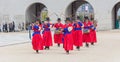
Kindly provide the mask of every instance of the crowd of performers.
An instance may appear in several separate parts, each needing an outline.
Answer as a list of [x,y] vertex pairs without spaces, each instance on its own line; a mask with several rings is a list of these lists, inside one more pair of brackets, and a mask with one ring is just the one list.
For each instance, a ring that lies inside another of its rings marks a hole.
[[[88,19],[90,18],[86,17],[84,18],[84,22],[80,21],[80,19],[78,16],[76,20],[71,20],[70,18],[66,18],[65,23],[66,24],[62,24],[61,21],[61,20],[62,19],[58,18],[57,23],[54,24],[50,23],[50,19],[48,18],[46,18],[46,21],[43,21],[45,22],[40,24],[40,22],[38,19],[32,27],[33,31],[32,43],[33,49],[37,52],[35,53],[39,53],[39,50],[49,50],[51,46],[52,48],[53,44],[53,41],[55,42],[54,43],[58,45],[59,48],[62,43],[63,45],[63,47],[67,54],[68,54],[70,53],[68,52],[73,50],[73,46],[77,47],[75,48],[79,50],[81,49],[79,48],[83,46],[83,43],[85,43],[87,48],[88,47],[89,47],[90,44],[93,45],[97,42],[96,33],[96,29],[97,25],[96,21],[92,20],[94,19],[90,20]],[[55,28],[54,37],[53,36],[54,40],[52,39],[52,37],[51,28]],[[42,30],[42,34],[41,32]]]

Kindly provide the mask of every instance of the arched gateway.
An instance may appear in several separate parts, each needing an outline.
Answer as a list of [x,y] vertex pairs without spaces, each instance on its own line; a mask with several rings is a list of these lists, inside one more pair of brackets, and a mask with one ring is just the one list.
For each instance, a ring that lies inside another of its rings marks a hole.
[[70,17],[75,18],[78,16],[80,16],[81,20],[83,20],[84,16],[88,16],[90,19],[93,18],[94,18],[94,11],[92,6],[89,2],[82,0],[77,0],[75,1],[74,1],[70,4],[69,5],[66,10],[66,17]]
[[114,6],[112,11],[113,23],[113,29],[120,29],[120,2],[116,3],[118,4],[114,4],[116,5]]
[[34,22],[36,21],[34,20],[41,19],[43,21],[44,21],[48,14],[48,12],[47,8],[44,4],[37,2],[39,3],[34,3],[29,6],[26,11],[25,18],[26,16],[25,20],[26,18],[26,27],[29,23]]

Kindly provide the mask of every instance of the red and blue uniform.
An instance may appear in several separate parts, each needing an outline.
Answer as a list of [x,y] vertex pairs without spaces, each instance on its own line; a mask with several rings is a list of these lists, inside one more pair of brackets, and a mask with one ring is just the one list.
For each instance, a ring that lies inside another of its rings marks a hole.
[[96,31],[96,27],[94,25],[90,26],[92,27],[91,32],[91,41],[92,43],[96,43],[97,41]]
[[89,30],[89,33],[83,33],[83,42],[90,43],[91,43],[91,29],[92,23],[90,21],[82,23],[84,24],[84,29]]
[[[63,33],[61,32],[58,34],[55,33],[54,36],[54,42],[58,44],[61,44],[62,43]],[[63,24],[61,23],[56,23],[55,25],[54,23],[54,28],[55,26],[56,30],[61,29],[63,29]]]
[[52,35],[50,29],[50,25],[52,24],[49,23],[45,23],[47,24],[43,24],[43,30],[44,28],[43,33],[44,46],[48,47],[53,45],[52,40]]
[[40,29],[39,31],[40,27],[41,26],[35,25],[33,27],[33,31],[32,44],[34,50],[43,50],[43,40],[40,34]]
[[70,31],[69,32],[68,27],[72,27],[72,24],[65,24],[64,27],[64,31],[63,29],[64,35],[63,39],[64,37],[63,41],[63,45],[65,46],[63,46],[66,51],[73,50],[73,40],[72,31]]
[[82,26],[83,26],[82,22],[76,22],[78,23],[74,23],[73,28],[74,28],[73,33],[74,31],[73,37],[74,41],[74,45],[80,47],[78,46],[83,46],[82,42],[83,44],[82,39],[82,35],[83,37],[82,32]]

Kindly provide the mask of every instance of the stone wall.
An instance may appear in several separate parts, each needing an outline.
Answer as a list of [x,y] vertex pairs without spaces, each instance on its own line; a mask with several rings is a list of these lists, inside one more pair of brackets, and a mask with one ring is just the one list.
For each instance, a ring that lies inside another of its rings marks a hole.
[[[74,0],[9,0],[11,1],[5,0],[0,0],[0,19],[1,23],[6,22],[13,21],[17,22],[15,23],[18,24],[26,21],[26,19],[25,15],[28,7],[34,3],[35,3],[39,2],[43,4],[48,8],[49,16],[51,18],[52,22],[56,22],[55,20],[59,17],[63,18],[61,19],[64,20],[66,12],[66,11],[68,7]],[[120,1],[118,0],[85,0],[88,2],[93,6],[95,14],[95,18],[98,22],[98,30],[109,30],[113,29],[114,23],[112,17],[112,12],[114,5],[118,3]],[[62,22],[64,22],[63,20]]]

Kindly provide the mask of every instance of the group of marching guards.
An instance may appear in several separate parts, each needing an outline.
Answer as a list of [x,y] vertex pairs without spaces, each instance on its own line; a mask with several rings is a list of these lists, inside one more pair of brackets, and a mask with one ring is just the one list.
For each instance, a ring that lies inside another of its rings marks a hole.
[[88,47],[89,47],[90,44],[93,45],[97,42],[96,33],[96,29],[97,25],[96,20],[95,22],[92,18],[91,21],[88,17],[84,17],[84,21],[82,22],[78,16],[77,19],[75,19],[71,20],[70,18],[66,18],[65,23],[66,24],[62,24],[61,21],[61,20],[62,19],[58,18],[57,23],[54,24],[50,23],[50,19],[48,18],[46,18],[46,21],[43,21],[45,22],[40,24],[40,20],[36,20],[36,21],[32,27],[33,32],[32,37],[32,43],[33,49],[37,52],[35,53],[39,53],[39,50],[49,50],[52,45],[53,47],[51,28],[54,28],[55,30],[54,35],[53,39],[54,37],[54,43],[58,45],[59,48],[62,43],[63,45],[63,47],[67,54],[69,54],[69,51],[73,50],[73,46],[77,47],[75,48],[79,50],[81,49],[79,48],[83,46],[83,43],[85,43],[85,46]]

